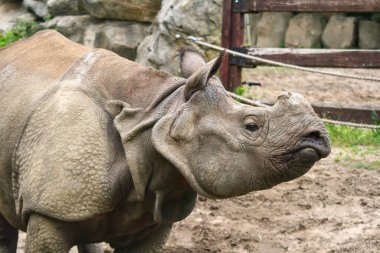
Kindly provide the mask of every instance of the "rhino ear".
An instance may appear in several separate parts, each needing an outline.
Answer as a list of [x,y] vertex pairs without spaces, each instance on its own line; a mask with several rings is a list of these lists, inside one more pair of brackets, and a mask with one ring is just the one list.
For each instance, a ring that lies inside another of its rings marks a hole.
[[201,90],[205,88],[209,80],[219,69],[223,60],[225,52],[223,50],[217,58],[204,65],[188,78],[185,87],[184,94],[186,101],[190,99],[191,97],[196,91]]

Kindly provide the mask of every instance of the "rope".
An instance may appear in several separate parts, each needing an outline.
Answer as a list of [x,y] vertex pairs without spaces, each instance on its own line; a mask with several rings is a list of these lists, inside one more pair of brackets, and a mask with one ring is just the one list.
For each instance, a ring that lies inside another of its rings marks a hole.
[[[346,126],[357,128],[362,128],[375,130],[380,129],[380,125],[375,125],[363,124],[347,122],[333,120],[327,119],[322,119],[323,122],[326,123],[337,125],[341,125]],[[269,107],[269,106],[243,97],[227,91],[228,94],[233,98],[245,104],[251,105],[257,107]]]
[[202,39],[192,36],[188,36],[188,39],[195,43],[220,51],[224,51],[232,55],[265,63],[276,66],[289,68],[307,72],[325,75],[333,76],[342,78],[346,78],[358,80],[363,80],[367,81],[380,82],[380,78],[363,76],[345,74],[336,72],[324,71],[325,70],[316,69],[294,65],[266,59],[259,57],[241,53],[225,48],[211,44],[201,40]]
[[[189,35],[187,39],[193,41],[193,42],[219,51],[224,51],[233,55],[265,63],[276,66],[285,67],[307,72],[320,74],[338,77],[377,82],[380,82],[380,78],[351,75],[341,73],[326,71],[304,67],[296,66],[298,65],[287,64],[254,56],[241,53],[225,48],[208,43],[203,41],[199,38]],[[363,124],[348,122],[339,121],[327,119],[321,119],[324,123],[347,126],[357,128],[362,128],[375,130],[380,129],[380,125],[375,125]],[[227,91],[227,92],[231,97],[240,102],[257,107],[268,107],[268,105],[262,104]],[[177,33],[176,40],[182,36]]]
[[380,129],[380,125],[374,125],[362,124],[347,122],[338,121],[334,120],[326,119],[322,119],[323,122],[326,123],[337,125],[341,125],[346,126],[357,128],[362,128],[375,130]]

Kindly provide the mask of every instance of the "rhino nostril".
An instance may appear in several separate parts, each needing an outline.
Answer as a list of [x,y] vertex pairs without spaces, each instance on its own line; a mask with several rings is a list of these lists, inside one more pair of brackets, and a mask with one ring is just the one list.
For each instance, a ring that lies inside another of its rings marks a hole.
[[318,131],[313,131],[303,136],[304,138],[312,141],[316,141],[321,140],[322,137],[320,132]]

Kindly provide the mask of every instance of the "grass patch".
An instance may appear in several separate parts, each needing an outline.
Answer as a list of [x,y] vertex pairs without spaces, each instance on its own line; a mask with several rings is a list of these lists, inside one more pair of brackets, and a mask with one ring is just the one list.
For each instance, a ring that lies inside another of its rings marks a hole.
[[329,134],[331,141],[333,145],[344,146],[348,147],[349,146],[362,145],[366,146],[371,145],[380,147],[380,129],[375,130],[355,128],[344,126],[329,124],[325,124],[327,130]]
[[380,148],[377,146],[354,146],[352,147],[339,147],[339,152],[335,155],[334,160],[336,162],[347,168],[356,169],[361,169],[374,170],[380,172]]
[[347,168],[354,169],[361,169],[374,170],[380,172],[380,129],[375,130],[355,128],[330,124],[325,124],[330,137],[332,145],[339,151],[334,157],[334,161]]
[[46,29],[46,27],[34,21],[30,21],[18,20],[16,26],[11,30],[1,35],[0,36],[0,47],[3,47],[11,43],[21,39],[29,37],[38,31]]

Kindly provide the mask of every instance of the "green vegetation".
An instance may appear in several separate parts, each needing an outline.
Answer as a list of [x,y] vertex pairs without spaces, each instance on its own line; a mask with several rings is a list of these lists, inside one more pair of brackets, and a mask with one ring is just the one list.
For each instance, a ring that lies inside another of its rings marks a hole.
[[[338,150],[338,153],[333,154],[334,156],[334,161],[345,167],[353,169],[364,169],[380,171],[380,129],[374,130],[354,128],[351,127],[325,124],[333,145],[333,149]],[[374,121],[376,125],[379,122]]]
[[41,30],[46,29],[44,26],[34,21],[29,21],[19,20],[16,25],[13,29],[1,35],[0,36],[0,47],[2,47],[7,45],[20,39],[26,38]]
[[241,86],[236,87],[234,91],[234,93],[240,96],[241,96],[246,92],[246,88],[245,87],[240,85]]
[[334,161],[340,164],[345,167],[353,169],[362,169],[375,170],[380,172],[380,150],[379,146],[355,146],[351,147],[343,147],[337,148],[338,153],[334,155]]
[[348,147],[350,146],[361,145],[370,146],[372,145],[380,147],[380,129],[375,130],[355,128],[344,126],[330,124],[326,124],[327,129],[333,145],[344,146]]

